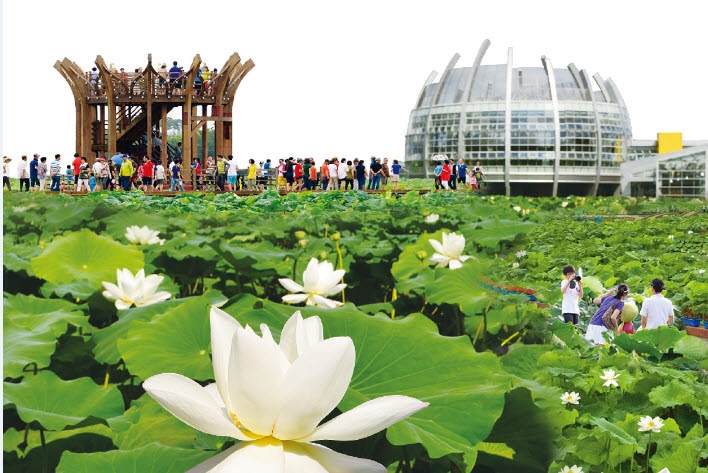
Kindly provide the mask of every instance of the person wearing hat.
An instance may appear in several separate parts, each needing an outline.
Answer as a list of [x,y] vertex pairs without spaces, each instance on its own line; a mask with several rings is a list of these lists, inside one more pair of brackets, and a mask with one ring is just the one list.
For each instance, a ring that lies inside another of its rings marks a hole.
[[50,191],[55,192],[59,192],[61,189],[61,158],[60,154],[55,154],[55,160],[49,165],[51,180]]
[[672,301],[664,297],[662,293],[665,288],[663,279],[658,278],[654,278],[650,284],[651,288],[652,296],[644,300],[640,311],[641,319],[641,325],[642,329],[653,329],[661,326],[672,325],[674,322],[674,314]]
[[30,187],[32,192],[39,190],[38,168],[39,162],[39,154],[35,153],[32,160],[29,164],[29,171]]
[[3,161],[3,189],[6,185],[9,191],[11,191],[11,184],[9,176],[9,164],[11,161],[13,159],[7,156],[4,156]]

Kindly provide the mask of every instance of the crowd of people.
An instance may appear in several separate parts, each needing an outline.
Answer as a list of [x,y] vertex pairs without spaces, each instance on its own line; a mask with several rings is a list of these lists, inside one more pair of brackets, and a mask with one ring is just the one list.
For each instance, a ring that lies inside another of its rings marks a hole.
[[435,155],[444,158],[438,160],[434,170],[435,190],[457,190],[458,183],[462,189],[468,188],[474,190],[480,190],[484,180],[484,175],[481,164],[478,160],[472,169],[468,167],[462,158],[457,162],[442,155]]
[[[593,301],[598,307],[589,322],[585,337],[589,341],[595,344],[604,345],[606,340],[603,335],[606,331],[615,334],[626,333],[635,334],[635,327],[632,321],[622,321],[622,313],[625,307],[625,299],[630,292],[627,284],[621,283],[604,293],[597,296]],[[643,301],[639,313],[641,317],[640,330],[653,329],[663,326],[672,325],[674,321],[674,309],[671,300],[663,296],[665,285],[663,279],[655,278],[650,282],[651,296]],[[567,265],[562,269],[564,279],[560,284],[563,299],[561,308],[564,321],[568,323],[578,324],[580,311],[579,302],[584,296],[582,276],[578,274],[572,265]]]
[[[191,166],[191,189],[207,191],[264,191],[270,187],[280,191],[293,192],[307,190],[379,190],[390,184],[392,190],[398,190],[402,174],[409,171],[396,159],[371,157],[369,162],[363,159],[329,158],[318,166],[313,158],[280,158],[277,164],[270,159],[257,163],[251,158],[246,169],[240,170],[233,156],[218,155],[215,160],[210,155],[204,164],[196,158],[186,165]],[[140,158],[119,152],[110,158],[100,156],[91,167],[86,158],[75,153],[72,163],[61,170],[61,157],[58,153],[51,163],[37,154],[28,163],[27,156],[22,156],[17,168],[20,179],[20,190],[47,190],[46,180],[50,181],[49,191],[80,192],[122,189],[127,191],[137,189],[148,192],[157,191],[184,191],[182,148],[178,142],[176,155],[169,162],[166,169],[160,159],[144,157]],[[480,162],[471,170],[461,158],[457,164],[449,160],[439,161],[434,172],[434,185],[436,190],[479,189],[484,179]],[[3,169],[4,185],[11,190],[8,165],[12,158],[5,157]],[[152,139],[158,147],[161,138],[154,133]]]
[[[156,70],[157,74],[156,81],[156,85],[159,91],[165,91],[168,83],[176,95],[182,95],[186,79],[184,68],[178,65],[178,61],[173,61],[172,65],[169,69],[166,63],[158,64]],[[207,95],[211,94],[213,90],[213,85],[218,73],[216,68],[211,69],[207,66],[206,62],[202,62],[198,67],[194,80],[194,84],[193,88],[195,95],[200,95],[202,92]],[[118,69],[113,63],[109,67],[109,71],[116,76],[124,83],[126,88],[137,78],[144,72],[142,67],[134,69],[132,73],[128,72],[122,67]],[[93,67],[90,71],[86,71],[86,77],[92,87],[92,94],[96,91],[103,91],[103,84],[97,67]],[[136,94],[140,92],[140,84],[134,83],[132,92]]]

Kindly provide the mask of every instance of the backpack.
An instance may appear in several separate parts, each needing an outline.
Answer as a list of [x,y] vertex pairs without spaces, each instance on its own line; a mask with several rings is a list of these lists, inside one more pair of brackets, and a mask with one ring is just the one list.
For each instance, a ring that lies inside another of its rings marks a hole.
[[609,330],[615,333],[618,331],[619,325],[619,319],[621,315],[621,310],[617,318],[613,318],[612,315],[615,311],[616,307],[622,300],[618,300],[614,304],[613,303],[602,316],[602,321],[605,327]]

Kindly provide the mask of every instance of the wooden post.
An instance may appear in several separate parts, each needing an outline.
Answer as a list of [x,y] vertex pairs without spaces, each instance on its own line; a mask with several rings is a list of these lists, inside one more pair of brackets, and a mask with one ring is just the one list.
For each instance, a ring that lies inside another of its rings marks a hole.
[[167,165],[168,158],[167,141],[167,132],[166,134],[167,126],[167,106],[164,102],[161,106],[161,110],[162,132],[161,136],[162,142],[162,146],[161,159],[164,165]]
[[[207,122],[205,119],[202,129],[202,152],[201,161],[202,167],[206,161],[208,154],[208,133]],[[207,116],[207,105],[202,105],[202,116]]]

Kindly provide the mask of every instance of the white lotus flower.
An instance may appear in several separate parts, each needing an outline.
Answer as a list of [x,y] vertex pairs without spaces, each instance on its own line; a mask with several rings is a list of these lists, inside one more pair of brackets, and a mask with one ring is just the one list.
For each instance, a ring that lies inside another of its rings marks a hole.
[[[689,235],[693,234],[694,232],[692,230],[688,230],[687,233]],[[669,471],[665,468],[664,470],[665,470]]]
[[639,427],[638,431],[642,432],[645,431],[651,431],[656,433],[660,432],[660,429],[665,425],[660,417],[654,417],[652,420],[651,416],[646,416],[644,417],[640,417],[640,421],[638,423]]
[[158,238],[160,232],[149,229],[147,226],[140,227],[136,226],[130,226],[126,228],[125,238],[134,244],[149,245],[158,244],[163,245],[166,240]]
[[512,265],[512,267],[516,269],[516,268],[520,268],[518,267],[520,266],[518,262],[513,262]]
[[670,473],[670,470],[668,468],[664,468],[657,473]]
[[294,293],[281,297],[284,302],[293,304],[305,301],[307,305],[314,305],[324,308],[333,308],[343,304],[340,302],[322,297],[335,294],[341,291],[348,285],[340,282],[346,270],[335,270],[332,264],[327,261],[319,263],[316,258],[312,258],[309,263],[303,274],[303,286],[290,279],[282,278],[278,280],[285,288]]
[[154,275],[145,276],[144,269],[139,270],[134,277],[129,269],[126,268],[117,270],[117,285],[107,282],[101,282],[106,290],[101,294],[108,299],[115,299],[116,308],[120,310],[130,308],[133,304],[137,307],[149,305],[169,299],[171,294],[165,291],[156,292],[158,287],[165,277],[152,274]]
[[143,384],[144,389],[167,410],[185,423],[201,431],[212,435],[232,437],[240,442],[190,470],[191,473],[242,472],[316,473],[339,472],[364,473],[386,473],[385,467],[373,461],[344,455],[312,442],[326,439],[340,441],[358,440],[376,433],[426,407],[428,403],[407,396],[391,395],[371,400],[322,424],[318,425],[341,401],[350,383],[355,363],[355,347],[350,337],[336,337],[324,340],[319,316],[303,319],[298,311],[283,326],[279,345],[275,342],[267,325],[261,325],[261,338],[248,325],[244,328],[228,314],[214,307],[210,313],[212,354],[215,382],[205,387],[179,374],[165,373],[150,377]]
[[527,255],[527,252],[523,250],[519,251],[520,252],[515,253],[515,256],[520,259],[521,258]]
[[436,223],[439,219],[439,214],[437,214],[433,213],[425,217],[424,221],[431,224]]
[[605,380],[604,386],[613,386],[618,387],[617,379],[620,375],[620,373],[616,373],[612,368],[607,370],[603,370],[604,375],[600,376],[601,379]]
[[564,405],[569,403],[574,404],[579,404],[580,396],[578,393],[574,392],[566,392],[561,396],[562,404],[565,404]]
[[561,204],[562,207],[564,208],[568,206],[569,204],[569,202],[567,201],[563,201]]
[[668,235],[668,238],[673,240],[674,239],[674,235],[673,234],[669,234],[671,235]]
[[472,257],[468,255],[461,255],[465,247],[465,239],[464,235],[458,235],[454,232],[449,234],[442,232],[442,243],[433,239],[428,240],[436,252],[429,260],[437,264],[436,268],[449,266],[452,270],[461,268],[463,262]]
[[514,211],[519,212],[523,209],[519,206],[514,206],[513,209]]
[[582,467],[574,465],[572,467],[568,467],[567,464],[565,467],[561,469],[559,473],[583,473]]
[[704,274],[706,271],[706,269],[699,269],[698,272],[700,274]]

